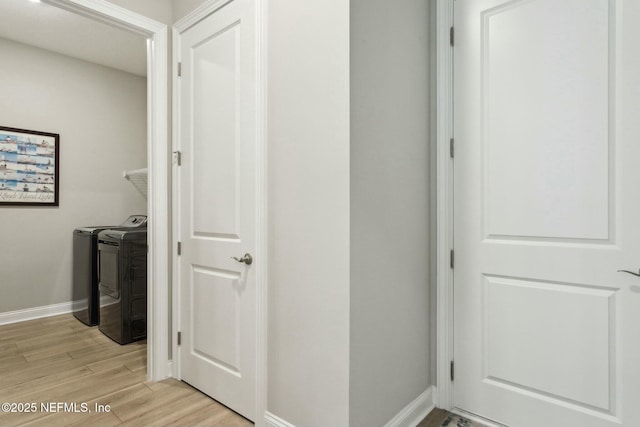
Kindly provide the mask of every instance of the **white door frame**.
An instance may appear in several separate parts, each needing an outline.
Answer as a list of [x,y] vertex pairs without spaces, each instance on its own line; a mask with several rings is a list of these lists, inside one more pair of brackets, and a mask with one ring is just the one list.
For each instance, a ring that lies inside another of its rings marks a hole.
[[169,377],[169,331],[168,325],[169,313],[168,287],[169,275],[168,270],[169,252],[168,186],[167,119],[168,88],[167,71],[167,26],[144,16],[102,0],[43,0],[45,3],[137,33],[147,38],[147,154],[149,187],[147,207],[150,218],[148,232],[148,267],[147,330],[148,343],[147,350],[147,375],[150,380],[157,381]]
[[439,408],[453,410],[453,384],[450,377],[450,368],[454,353],[453,343],[454,329],[454,315],[453,270],[451,266],[450,252],[453,248],[454,236],[453,208],[454,203],[453,192],[453,161],[450,154],[450,142],[453,137],[453,51],[450,41],[450,30],[453,26],[454,15],[453,14],[454,0],[436,0],[436,128],[437,196],[436,268],[437,274],[437,320],[436,331],[437,353],[437,376],[436,403]]
[[[256,265],[256,398],[256,413],[255,426],[260,427],[265,426],[267,391],[267,331],[268,255],[267,237],[268,229],[267,206],[267,79],[267,61],[266,0],[252,0],[255,7],[256,79],[256,215],[256,259],[261,260]],[[178,74],[178,65],[180,38],[182,33],[232,0],[207,0],[199,7],[174,24],[173,39],[173,87],[173,152],[180,151],[180,96]],[[172,299],[172,329],[176,332],[180,330],[180,275],[177,251],[172,251],[173,276]],[[180,183],[177,168],[174,166],[172,191],[173,237],[174,242],[180,241],[179,230]],[[176,339],[172,339],[173,377],[181,379],[179,352]]]

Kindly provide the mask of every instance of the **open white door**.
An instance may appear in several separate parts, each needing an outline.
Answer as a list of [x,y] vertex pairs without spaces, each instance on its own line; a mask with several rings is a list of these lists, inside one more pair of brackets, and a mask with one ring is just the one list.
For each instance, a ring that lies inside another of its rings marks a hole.
[[640,426],[640,278],[617,271],[623,269],[637,271],[640,266],[640,191],[640,1],[634,0],[472,0],[455,2],[454,99],[455,141],[455,340],[454,406],[512,427],[589,427]]
[[181,165],[178,172],[180,197],[179,218],[181,253],[179,262],[180,292],[180,370],[182,379],[249,419],[254,420],[256,415],[256,310],[255,267],[260,259],[249,261],[256,248],[256,97],[254,19],[252,2],[245,0],[233,0],[183,33],[180,38],[179,59],[181,63],[179,128],[181,155]]

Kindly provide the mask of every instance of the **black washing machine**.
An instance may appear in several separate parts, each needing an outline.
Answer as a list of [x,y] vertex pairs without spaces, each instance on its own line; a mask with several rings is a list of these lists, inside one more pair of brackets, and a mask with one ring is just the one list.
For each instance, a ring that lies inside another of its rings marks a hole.
[[133,215],[120,225],[104,226],[92,226],[75,229],[73,235],[73,264],[72,287],[72,299],[77,306],[73,313],[76,318],[90,326],[96,326],[99,322],[98,267],[97,263],[98,251],[98,234],[102,231],[110,229],[146,227],[147,218],[145,215]]
[[147,230],[142,228],[129,230],[106,230],[99,233],[98,238],[99,289],[100,293],[100,319],[99,330],[114,341],[123,344],[146,338],[147,304]]

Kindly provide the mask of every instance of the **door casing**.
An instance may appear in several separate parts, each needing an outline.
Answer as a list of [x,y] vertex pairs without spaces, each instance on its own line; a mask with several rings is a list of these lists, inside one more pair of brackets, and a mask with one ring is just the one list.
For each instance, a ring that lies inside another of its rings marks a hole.
[[[255,265],[256,271],[256,395],[256,413],[255,426],[260,427],[265,426],[267,383],[267,328],[268,256],[267,235],[268,231],[267,202],[267,78],[266,74],[267,64],[266,0],[253,0],[256,24],[255,32],[256,68],[256,176],[256,249],[255,258],[261,261]],[[209,0],[173,25],[173,58],[178,58],[181,34],[191,27],[233,0]],[[180,99],[178,69],[178,61],[174,60],[172,65],[173,69],[173,100],[172,104],[173,118],[172,149],[175,153],[180,151]],[[175,333],[180,330],[180,279],[178,252],[174,250],[172,254],[173,277],[172,298],[172,329]],[[179,227],[180,185],[176,159],[174,157],[172,177],[172,226],[174,242],[180,242]],[[172,342],[173,366],[173,377],[181,380],[180,361],[177,340],[174,335]]]
[[453,383],[451,379],[454,357],[454,271],[452,267],[452,251],[454,247],[454,190],[452,146],[455,140],[454,133],[453,98],[454,94],[453,67],[453,47],[451,43],[451,32],[454,22],[454,0],[436,0],[435,13],[435,37],[436,41],[434,94],[436,98],[435,105],[435,120],[436,135],[432,142],[432,152],[436,159],[436,250],[434,263],[436,270],[436,384],[434,398],[436,407],[451,411],[471,420],[480,422],[489,427],[504,427],[461,410],[453,405]]
[[436,288],[437,312],[436,339],[437,351],[436,373],[437,383],[435,396],[437,407],[449,410],[453,409],[453,386],[450,376],[450,367],[453,360],[453,271],[451,267],[450,252],[453,248],[453,160],[450,154],[450,145],[453,138],[453,50],[450,41],[450,30],[453,26],[453,0],[436,0],[436,80],[435,84],[436,108],[436,127],[435,150],[437,175],[436,189],[437,195],[436,230],[436,269],[437,273]]
[[435,105],[435,120],[436,135],[432,142],[432,152],[436,159],[436,250],[434,263],[436,270],[436,379],[437,383],[434,394],[435,405],[439,408],[449,410],[474,421],[478,421],[490,427],[502,427],[492,422],[461,410],[453,405],[453,382],[450,377],[454,356],[454,271],[452,267],[452,251],[454,247],[454,189],[452,147],[455,141],[453,107],[454,86],[453,75],[453,47],[451,43],[451,31],[454,21],[454,0],[436,0],[435,13],[435,37],[436,41],[434,94],[436,98]]
[[166,124],[168,110],[167,41],[168,30],[166,25],[126,9],[101,0],[42,0],[48,4],[96,20],[134,32],[147,38],[147,149],[149,186],[147,206],[150,218],[148,230],[148,263],[147,330],[148,341],[147,354],[147,375],[150,380],[158,381],[170,376],[169,343],[169,302],[167,297],[169,290],[169,275],[167,264],[169,253],[168,179],[169,175],[167,145],[168,130]]

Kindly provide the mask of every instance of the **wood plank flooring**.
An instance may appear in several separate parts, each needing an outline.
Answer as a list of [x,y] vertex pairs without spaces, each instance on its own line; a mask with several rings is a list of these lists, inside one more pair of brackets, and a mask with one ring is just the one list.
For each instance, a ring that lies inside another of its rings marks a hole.
[[[17,405],[35,404],[35,411],[18,413],[0,411],[0,426],[84,427],[101,426],[254,426],[249,421],[184,383],[174,380],[151,382],[146,381],[146,341],[121,346],[103,335],[97,327],[89,328],[69,314],[8,325],[0,326],[0,404],[5,402]],[[56,412],[43,410],[42,405],[54,405],[58,403],[76,404],[75,413],[72,406],[62,407]],[[110,406],[110,412],[96,412],[96,405]],[[84,412],[83,403],[90,412]]]
[[448,411],[437,408],[428,414],[426,418],[425,418],[419,423],[417,427],[440,427],[447,418],[449,414]]

